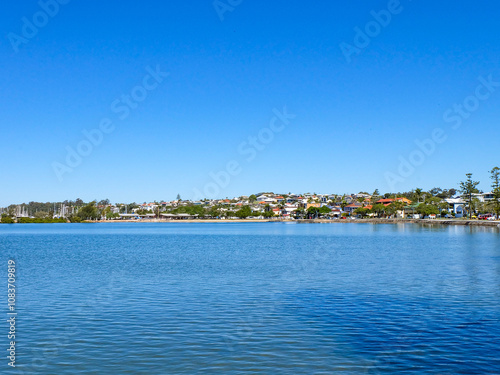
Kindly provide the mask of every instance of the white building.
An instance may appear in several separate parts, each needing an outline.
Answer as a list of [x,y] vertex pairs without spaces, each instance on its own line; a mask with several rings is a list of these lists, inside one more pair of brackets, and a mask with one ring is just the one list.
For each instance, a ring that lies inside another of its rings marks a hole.
[[461,198],[446,198],[445,200],[450,206],[450,212],[452,212],[459,218],[464,216],[465,212],[465,208],[466,202]]

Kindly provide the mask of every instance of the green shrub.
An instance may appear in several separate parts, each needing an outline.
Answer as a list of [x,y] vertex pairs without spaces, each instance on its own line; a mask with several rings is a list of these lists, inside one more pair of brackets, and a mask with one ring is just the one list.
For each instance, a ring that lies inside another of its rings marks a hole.
[[66,219],[62,218],[31,218],[23,217],[18,219],[18,223],[28,224],[29,223],[67,223]]
[[80,223],[82,220],[79,216],[73,215],[69,217],[69,219],[71,223]]
[[2,214],[1,217],[1,223],[6,224],[11,224],[15,223],[15,220],[13,218],[6,214]]

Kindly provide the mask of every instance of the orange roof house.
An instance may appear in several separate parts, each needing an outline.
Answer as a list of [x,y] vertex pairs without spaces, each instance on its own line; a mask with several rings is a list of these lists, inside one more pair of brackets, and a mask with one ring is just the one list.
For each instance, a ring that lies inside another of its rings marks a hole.
[[380,204],[384,204],[382,205],[387,206],[391,204],[394,200],[392,199],[381,199],[376,202],[376,203]]
[[381,199],[376,202],[377,203],[382,204],[385,206],[387,206],[394,202],[402,202],[408,205],[412,203],[412,201],[404,197],[398,197],[400,198],[392,199]]
[[400,201],[407,204],[408,205],[409,205],[413,202],[412,201],[404,197],[402,197],[394,199],[397,201]]
[[311,207],[319,207],[317,208],[321,207],[321,204],[320,203],[307,203],[306,208],[307,209]]

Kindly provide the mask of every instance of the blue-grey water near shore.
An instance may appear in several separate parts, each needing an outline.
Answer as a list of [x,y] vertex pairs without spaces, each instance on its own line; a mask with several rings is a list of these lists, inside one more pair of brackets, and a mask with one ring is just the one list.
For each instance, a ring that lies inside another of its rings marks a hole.
[[[6,285],[8,258],[17,262],[17,369],[9,369],[6,356],[0,362],[0,373],[51,374],[243,374],[248,373],[327,374],[336,373],[369,374],[400,373],[473,374],[500,373],[500,232],[497,228],[427,227],[417,225],[242,223],[208,224],[153,224],[122,223],[118,224],[36,224],[0,226],[0,254],[2,282]],[[6,319],[2,318],[0,348],[5,353],[8,347]]]

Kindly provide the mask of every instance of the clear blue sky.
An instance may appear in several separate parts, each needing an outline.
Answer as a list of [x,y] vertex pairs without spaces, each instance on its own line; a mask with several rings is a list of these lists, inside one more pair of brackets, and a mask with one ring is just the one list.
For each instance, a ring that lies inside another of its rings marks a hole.
[[[240,172],[217,194],[222,197],[265,191],[345,193],[366,190],[390,191],[386,173],[397,175],[401,157],[408,159],[417,148],[415,141],[431,137],[435,128],[442,128],[447,139],[393,186],[395,192],[414,188],[455,187],[467,172],[473,172],[483,190],[489,190],[488,170],[499,164],[500,86],[481,90],[481,100],[468,98],[471,111],[458,129],[452,129],[456,122],[443,120],[443,114],[475,93],[481,76],[500,83],[500,3],[481,1],[439,2],[402,0],[391,20],[377,32],[372,11],[388,10],[388,1],[331,2],[243,1],[220,18],[211,1],[123,1],[119,3],[73,0],[45,19],[37,2],[6,2],[0,15],[2,41],[0,45],[0,124],[2,143],[0,205],[30,201],[51,201],[80,198],[85,200],[108,198],[113,202],[173,199],[179,192],[183,198],[192,198],[194,189],[203,190],[211,180],[210,173],[224,170],[230,160],[238,161]],[[82,131],[96,129],[104,118],[110,118],[114,129],[74,168],[59,179],[54,171],[54,163],[66,164],[67,147],[75,149],[85,138]],[[251,160],[237,148],[270,124],[276,110],[285,108],[296,116]],[[110,108],[113,102],[137,89],[147,74],[147,66],[169,73],[127,116]],[[354,46],[355,28],[364,29],[371,24],[370,44],[352,55],[349,63],[340,48],[342,42]],[[35,32],[25,25],[23,18],[41,25]]]

